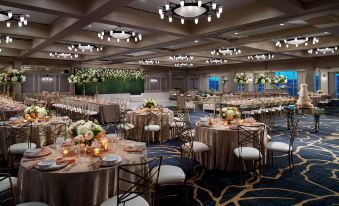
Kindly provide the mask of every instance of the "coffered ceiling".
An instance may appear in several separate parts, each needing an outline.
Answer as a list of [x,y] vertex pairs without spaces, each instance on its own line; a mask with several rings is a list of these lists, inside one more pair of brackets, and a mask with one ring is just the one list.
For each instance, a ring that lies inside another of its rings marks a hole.
[[[251,55],[270,54],[274,55],[274,59],[257,60],[263,61],[289,60],[289,59],[321,57],[325,54],[308,54],[308,49],[314,49],[335,46],[339,46],[339,0],[217,0],[218,4],[223,5],[223,12],[220,19],[214,18],[208,23],[205,17],[200,19],[198,25],[191,21],[187,21],[182,25],[179,19],[174,18],[172,23],[165,19],[161,21],[158,11],[159,6],[163,6],[167,0],[24,0],[0,0],[0,10],[10,10],[16,13],[28,15],[28,25],[20,28],[14,25],[7,29],[5,22],[0,22],[0,35],[8,35],[13,38],[13,42],[8,44],[3,41],[0,44],[0,62],[18,61],[22,62],[41,61],[54,63],[65,62],[72,64],[140,64],[138,60],[147,59],[159,60],[159,66],[172,67],[178,62],[169,59],[169,55],[190,55],[195,58],[186,62],[194,63],[194,67],[209,66],[205,61],[216,58],[224,60],[222,64],[239,64],[253,62],[247,57]],[[119,42],[113,39],[109,41],[98,38],[98,32],[119,27],[142,34],[142,40],[136,42],[123,40]],[[276,41],[300,36],[319,37],[319,44],[303,46],[276,47]],[[68,45],[89,44],[103,47],[103,51],[76,51],[69,51]],[[231,48],[241,48],[241,54],[235,55],[212,55],[211,51],[220,47]],[[54,58],[50,56],[50,52],[65,53],[78,53],[79,57],[75,59],[65,58]],[[338,52],[325,55],[339,55],[339,50]],[[178,4],[180,0],[169,0]]]

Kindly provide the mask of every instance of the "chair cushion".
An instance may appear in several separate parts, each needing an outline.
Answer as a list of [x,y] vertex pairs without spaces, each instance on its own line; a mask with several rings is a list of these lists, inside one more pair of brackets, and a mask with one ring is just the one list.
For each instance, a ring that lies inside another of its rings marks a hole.
[[185,126],[185,123],[181,121],[177,121],[170,123],[170,127],[175,128],[173,127],[177,127],[180,128]]
[[177,117],[174,117],[174,121],[179,122],[181,121],[181,118]]
[[[159,185],[164,184],[172,184],[181,183],[185,181],[186,176],[184,172],[181,168],[177,166],[167,165],[161,165],[159,174],[158,183]],[[157,181],[156,180],[156,175],[153,175],[156,172],[157,168],[158,167],[156,167],[151,170],[151,173],[153,176],[153,182]]]
[[[29,149],[28,147],[28,143],[26,142],[24,143],[18,143],[14,144],[9,147],[9,150],[11,154],[22,154],[26,151],[25,150]],[[36,148],[36,144],[32,143],[31,144],[31,148],[34,149]]]
[[[193,141],[193,153],[199,153],[209,151],[209,149],[208,145],[204,144],[206,143],[195,141]],[[188,150],[190,146],[190,145],[189,141],[188,143],[185,143],[183,147],[184,150]]]
[[234,151],[235,156],[244,160],[259,160],[259,156],[260,157],[262,156],[259,150],[255,148],[251,147],[237,147],[239,148],[235,148]]
[[[8,178],[4,179],[4,180],[0,182],[0,193],[6,190],[11,188],[11,187],[10,183],[9,178]],[[16,187],[17,183],[17,178],[15,177],[11,177],[11,179],[13,187]]]
[[125,123],[117,125],[117,129],[120,129],[127,130],[135,128],[135,126],[133,124],[129,123]]
[[289,150],[289,144],[281,142],[270,142],[266,144],[266,149],[268,150],[282,152],[287,152],[292,151],[292,147],[291,146]]
[[146,131],[150,131],[153,132],[160,131],[160,126],[158,125],[148,125],[144,127],[145,132]]
[[[137,194],[133,193],[130,195],[134,195],[138,197],[136,197],[126,202],[125,202],[124,206],[147,206],[149,205],[146,200],[142,197],[141,196],[137,196]],[[99,205],[104,206],[117,206],[117,196],[115,196],[113,197],[108,199]],[[131,196],[127,197],[129,198],[133,197]],[[123,194],[118,195],[120,196]],[[118,204],[121,205],[123,204]]]
[[268,140],[271,140],[272,139],[270,135],[267,134],[266,136]]
[[40,202],[25,202],[27,203],[23,203],[16,205],[19,206],[50,206],[48,204]]

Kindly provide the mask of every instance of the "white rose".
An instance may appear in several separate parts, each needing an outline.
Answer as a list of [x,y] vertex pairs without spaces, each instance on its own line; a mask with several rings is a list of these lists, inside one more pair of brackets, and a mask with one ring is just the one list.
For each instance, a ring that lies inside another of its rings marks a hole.
[[265,84],[265,79],[261,79],[261,83],[264,84]]
[[93,82],[97,82],[99,80],[97,78],[93,78]]
[[11,78],[11,81],[16,82],[17,82],[18,78],[15,76]]
[[243,82],[243,80],[239,80],[239,83],[242,84]]

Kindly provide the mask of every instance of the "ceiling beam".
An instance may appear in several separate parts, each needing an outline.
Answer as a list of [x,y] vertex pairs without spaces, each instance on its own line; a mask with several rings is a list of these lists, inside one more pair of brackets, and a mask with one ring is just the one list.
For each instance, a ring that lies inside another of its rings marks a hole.
[[300,13],[304,11],[304,7],[303,6],[299,0],[261,0],[257,0],[257,2],[275,9],[279,11],[283,12],[286,14],[296,14]]

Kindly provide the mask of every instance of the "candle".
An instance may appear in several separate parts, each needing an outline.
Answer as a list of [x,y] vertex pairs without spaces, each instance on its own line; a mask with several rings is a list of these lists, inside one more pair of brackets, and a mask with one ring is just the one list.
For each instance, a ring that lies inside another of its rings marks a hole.
[[69,150],[66,148],[64,148],[63,151],[63,156],[67,156],[69,154]]
[[49,118],[49,116],[45,116],[44,119],[46,122],[49,121],[50,116]]
[[109,150],[108,149],[108,140],[107,139],[103,139],[100,141],[101,145],[101,146],[104,150],[105,151]]
[[98,157],[100,156],[100,149],[98,148],[94,148],[93,151],[93,156]]

